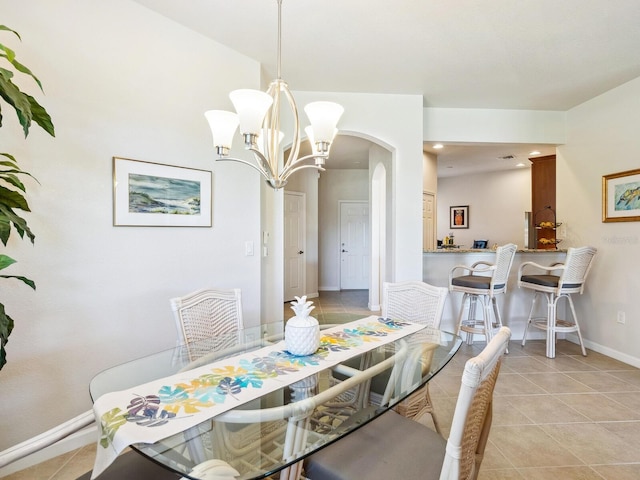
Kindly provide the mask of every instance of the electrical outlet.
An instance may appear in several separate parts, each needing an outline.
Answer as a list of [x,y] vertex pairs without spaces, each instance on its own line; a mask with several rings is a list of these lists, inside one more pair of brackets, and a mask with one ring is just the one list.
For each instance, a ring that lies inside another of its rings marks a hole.
[[618,311],[617,314],[617,323],[621,324],[625,324],[626,320],[625,312],[623,311]]

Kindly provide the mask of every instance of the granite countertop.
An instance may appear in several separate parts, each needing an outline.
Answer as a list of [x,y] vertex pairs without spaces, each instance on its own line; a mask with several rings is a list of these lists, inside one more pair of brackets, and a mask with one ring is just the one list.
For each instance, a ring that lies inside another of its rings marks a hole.
[[[495,253],[495,250],[489,248],[485,249],[474,249],[458,247],[453,248],[449,247],[433,250],[427,250],[422,252],[425,253],[491,253]],[[518,249],[515,253],[565,253],[568,251],[565,249],[552,249],[554,250],[546,249]]]

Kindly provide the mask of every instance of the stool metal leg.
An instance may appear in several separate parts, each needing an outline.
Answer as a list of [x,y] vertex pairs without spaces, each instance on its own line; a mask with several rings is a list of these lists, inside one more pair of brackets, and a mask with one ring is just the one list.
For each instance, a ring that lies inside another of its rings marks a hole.
[[547,322],[546,356],[549,358],[555,358],[556,325],[557,303],[556,305],[557,299],[553,293],[549,293],[547,296],[548,305]]
[[562,296],[566,297],[569,303],[574,322],[576,330],[577,335],[579,339],[580,344],[582,353],[583,356],[587,356],[586,350],[584,344],[579,325],[576,313],[572,299],[571,295],[567,294]]

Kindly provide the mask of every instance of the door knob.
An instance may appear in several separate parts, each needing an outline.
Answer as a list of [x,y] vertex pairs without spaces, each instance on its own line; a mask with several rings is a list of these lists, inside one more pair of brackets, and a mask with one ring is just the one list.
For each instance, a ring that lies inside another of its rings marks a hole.
[[299,254],[303,254],[304,253],[301,249],[298,253]]
[[345,252],[349,252],[347,250],[343,249],[342,250],[343,254]]

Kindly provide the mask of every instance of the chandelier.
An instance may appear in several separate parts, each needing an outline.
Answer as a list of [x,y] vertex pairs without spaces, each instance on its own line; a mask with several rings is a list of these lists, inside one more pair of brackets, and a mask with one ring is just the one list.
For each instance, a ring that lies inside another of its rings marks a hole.
[[[336,125],[344,110],[338,103],[319,101],[307,104],[304,108],[311,125],[304,130],[311,143],[311,154],[299,157],[301,140],[300,123],[296,104],[288,85],[281,77],[281,10],[282,0],[277,0],[278,10],[277,78],[272,81],[267,91],[244,89],[232,91],[229,96],[237,113],[219,110],[212,110],[205,112],[212,134],[218,160],[239,162],[249,166],[260,172],[272,188],[279,189],[285,186],[289,177],[294,173],[306,168],[314,168],[322,172],[325,161],[328,157],[331,144],[337,132]],[[280,142],[283,136],[280,130],[281,116],[281,103],[286,102],[291,110],[293,117],[293,131],[292,144],[286,160],[280,158]],[[229,153],[238,124],[244,141],[244,147],[253,153],[253,161],[230,157]]]

